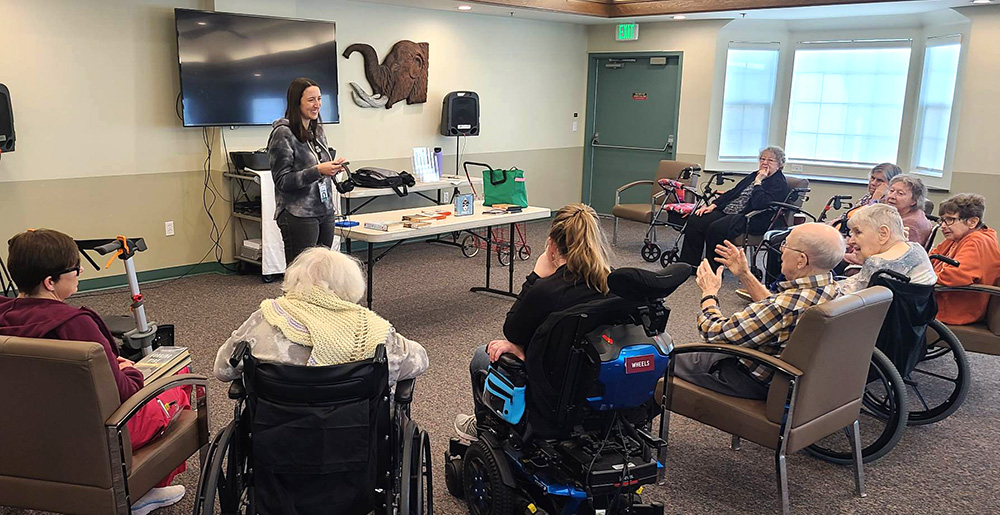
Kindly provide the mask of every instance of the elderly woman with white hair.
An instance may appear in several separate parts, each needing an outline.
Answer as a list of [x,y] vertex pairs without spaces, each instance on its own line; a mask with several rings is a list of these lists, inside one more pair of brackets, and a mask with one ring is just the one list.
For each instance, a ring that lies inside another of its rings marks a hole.
[[768,228],[772,215],[768,212],[756,215],[748,222],[745,215],[753,211],[766,209],[773,201],[784,201],[789,191],[786,179],[782,172],[786,159],[783,149],[776,146],[770,146],[761,150],[759,154],[759,168],[742,179],[731,189],[713,200],[711,204],[699,208],[690,215],[684,229],[684,238],[679,260],[698,267],[704,255],[713,270],[719,266],[715,259],[717,245],[746,232],[755,235],[762,235]]
[[266,299],[218,350],[214,370],[216,377],[223,381],[231,381],[241,376],[242,362],[233,368],[229,363],[237,342],[248,340],[253,355],[260,360],[293,365],[318,366],[342,364],[372,358],[378,344],[385,344],[388,361],[389,383],[393,388],[397,381],[416,377],[428,368],[428,356],[421,345],[398,334],[390,323],[358,303],[365,293],[365,283],[358,261],[339,252],[325,247],[312,247],[302,252],[287,269],[282,287],[284,295],[276,299]]
[[839,282],[842,292],[849,293],[865,288],[874,274],[880,270],[890,270],[909,277],[912,284],[933,285],[938,279],[927,254],[922,245],[907,241],[901,216],[895,208],[886,204],[872,204],[862,208],[855,213],[848,222],[850,235],[848,243],[857,248],[856,252],[863,264],[859,273]]

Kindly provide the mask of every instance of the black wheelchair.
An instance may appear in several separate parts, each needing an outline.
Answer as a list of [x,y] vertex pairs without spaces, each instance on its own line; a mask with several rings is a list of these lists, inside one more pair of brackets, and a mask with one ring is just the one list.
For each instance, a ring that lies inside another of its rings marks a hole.
[[524,363],[508,353],[492,364],[482,383],[477,411],[477,440],[469,443],[453,438],[445,455],[446,484],[451,495],[464,499],[473,515],[505,515],[513,513],[616,514],[663,514],[662,503],[641,503],[642,486],[663,480],[664,441],[650,434],[651,421],[662,413],[653,400],[657,381],[664,376],[672,343],[665,329],[669,313],[662,301],[690,276],[691,266],[677,263],[658,274],[640,269],[617,269],[608,278],[611,296],[550,315],[533,336]]
[[[970,375],[967,357],[960,341],[945,325],[935,319],[937,308],[933,285],[910,284],[908,277],[889,270],[876,272],[868,286],[881,285],[893,290],[893,300],[880,331],[870,368],[859,420],[863,461],[867,463],[886,455],[900,440],[907,425],[930,424],[947,418],[961,406],[968,392]],[[834,434],[807,448],[807,452],[827,461],[846,465],[853,463],[850,442],[842,435]],[[942,259],[957,267],[957,262],[943,256],[932,255],[931,259]]]
[[229,362],[234,366],[243,361],[243,377],[230,384],[229,396],[236,401],[233,420],[211,440],[198,483],[194,514],[213,514],[216,503],[223,514],[301,514],[324,513],[351,514],[433,514],[432,472],[429,435],[410,419],[410,404],[415,380],[398,381],[391,407],[385,345],[378,345],[374,358],[335,366],[313,367],[284,365],[259,361],[251,355],[247,342],[240,342]]

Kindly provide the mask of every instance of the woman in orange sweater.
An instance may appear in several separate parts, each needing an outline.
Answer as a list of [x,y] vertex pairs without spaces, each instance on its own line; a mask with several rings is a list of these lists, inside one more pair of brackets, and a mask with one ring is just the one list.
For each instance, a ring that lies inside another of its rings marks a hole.
[[[941,231],[946,240],[933,249],[932,254],[940,254],[958,260],[961,266],[955,267],[939,261],[934,261],[934,269],[938,277],[938,284],[945,286],[965,286],[974,284],[993,285],[1000,276],[1000,248],[996,231],[985,226],[982,220],[985,209],[985,197],[977,194],[960,194],[946,200],[940,205]],[[937,294],[938,310],[937,319],[947,324],[960,325],[975,323],[984,317],[989,300],[989,294],[966,292],[943,292]]]

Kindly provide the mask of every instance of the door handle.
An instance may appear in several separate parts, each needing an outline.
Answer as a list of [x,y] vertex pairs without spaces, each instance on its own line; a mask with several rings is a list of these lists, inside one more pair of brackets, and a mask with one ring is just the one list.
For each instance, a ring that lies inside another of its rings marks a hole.
[[592,145],[599,145],[599,132],[595,132],[592,138]]
[[666,148],[674,148],[674,144],[675,136],[672,134],[668,136],[668,137],[666,145]]

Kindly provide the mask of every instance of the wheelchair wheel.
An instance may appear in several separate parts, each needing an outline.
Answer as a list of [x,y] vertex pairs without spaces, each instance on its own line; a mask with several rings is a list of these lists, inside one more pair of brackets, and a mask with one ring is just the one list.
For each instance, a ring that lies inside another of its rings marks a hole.
[[661,250],[657,244],[647,241],[644,245],[641,250],[641,256],[645,261],[650,262],[656,262],[660,258],[661,254]]
[[461,249],[462,253],[465,257],[470,258],[474,257],[479,253],[479,249],[476,245],[476,236],[469,234],[464,237],[461,242]]
[[522,245],[518,250],[518,258],[523,261],[527,261],[531,255],[531,251],[530,246],[526,245]]
[[941,322],[934,320],[927,326],[927,353],[914,368],[905,382],[911,389],[908,424],[913,425],[929,424],[945,419],[957,410],[964,401],[969,389],[969,365],[965,351],[957,337]]
[[[862,407],[859,417],[863,462],[868,463],[884,456],[899,442],[906,427],[907,409],[907,398],[905,386],[902,378],[890,360],[880,350],[875,349],[873,354],[868,376],[868,380],[862,398]],[[837,431],[805,449],[808,453],[829,462],[845,465],[853,464],[853,457],[849,440],[843,432]]]
[[477,441],[471,445],[465,455],[463,477],[465,499],[471,515],[510,515],[513,509],[514,497],[514,491],[502,482],[499,466],[494,459],[494,455],[482,441]]
[[237,421],[233,420],[219,432],[210,444],[199,478],[193,514],[210,515],[214,513],[217,499],[220,513],[241,513],[243,508],[249,501],[249,496],[244,479],[246,472],[247,458],[239,452],[236,433]]
[[463,474],[463,459],[460,457],[454,457],[450,455],[450,452],[446,451],[444,459],[445,461],[445,481],[447,489],[451,495],[459,499],[464,499]]

